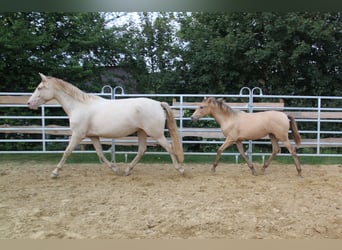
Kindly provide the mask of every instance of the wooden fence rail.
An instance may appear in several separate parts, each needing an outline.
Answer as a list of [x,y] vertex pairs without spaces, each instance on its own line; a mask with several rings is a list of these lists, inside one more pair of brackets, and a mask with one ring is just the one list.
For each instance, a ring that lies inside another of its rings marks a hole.
[[[283,111],[288,114],[293,116],[297,119],[308,119],[317,120],[318,118],[323,119],[342,119],[342,112],[324,111],[319,112],[313,111],[284,111],[284,102],[280,100],[279,102],[259,102],[253,103],[253,110],[257,111],[272,110],[276,110]],[[20,134],[42,134],[60,136],[70,136],[71,134],[70,127],[54,125],[47,125],[43,127],[38,125],[18,126],[12,126],[2,123],[0,119],[0,133],[4,133],[11,134],[15,133]],[[207,128],[183,127],[179,129],[183,140],[189,137],[197,137],[200,139],[223,139],[224,135],[219,128]],[[172,105],[175,117],[178,119],[184,119],[185,114],[185,110],[194,110],[198,104],[194,102],[184,102],[180,103],[174,99]],[[0,104],[13,105],[25,105],[29,97],[27,96],[0,96]],[[342,147],[342,138],[329,137],[331,138],[322,138],[319,141],[321,147]],[[116,138],[115,141],[116,145],[137,145],[138,139],[136,136],[126,136],[128,137]],[[248,103],[244,102],[228,102],[227,104],[233,108],[248,111]],[[301,147],[317,147],[317,139],[303,139]],[[101,143],[110,145],[113,142],[109,139],[101,138]],[[152,138],[148,138],[148,145],[153,146],[158,145]],[[86,139],[81,142],[81,144],[89,144],[90,140]],[[50,101],[48,104],[59,104],[54,101]],[[262,139],[268,139],[266,137]]]

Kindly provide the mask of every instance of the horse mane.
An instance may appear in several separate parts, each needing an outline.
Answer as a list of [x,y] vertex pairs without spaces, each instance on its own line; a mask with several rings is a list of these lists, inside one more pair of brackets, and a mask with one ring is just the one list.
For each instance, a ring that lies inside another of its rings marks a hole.
[[60,90],[64,92],[75,99],[81,102],[85,102],[92,99],[96,99],[99,98],[98,96],[90,95],[84,92],[75,86],[63,80],[53,77],[48,77],[49,80],[52,80],[54,88]]
[[210,99],[212,103],[222,111],[229,114],[229,115],[231,114],[235,114],[237,111],[234,110],[228,105],[226,103],[222,98],[216,99],[212,97]]

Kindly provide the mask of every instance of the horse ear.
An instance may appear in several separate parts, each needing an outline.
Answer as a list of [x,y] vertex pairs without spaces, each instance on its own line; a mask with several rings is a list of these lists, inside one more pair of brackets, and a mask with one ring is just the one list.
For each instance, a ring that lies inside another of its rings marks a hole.
[[213,101],[213,97],[206,97],[205,102],[210,103]]
[[47,78],[44,74],[40,73],[39,72],[40,78],[41,76],[42,81],[46,81],[47,79]]

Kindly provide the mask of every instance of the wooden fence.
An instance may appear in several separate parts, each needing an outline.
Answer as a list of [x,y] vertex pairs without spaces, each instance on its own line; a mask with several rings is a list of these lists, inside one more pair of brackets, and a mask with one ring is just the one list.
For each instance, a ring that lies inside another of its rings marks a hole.
[[[301,107],[303,108],[294,107],[290,108],[285,106],[284,99],[280,96],[263,96],[263,101],[253,102],[252,108],[254,112],[269,110],[278,110],[294,116],[299,124],[299,129],[301,123],[312,122],[317,125],[317,131],[311,131],[316,134],[315,138],[307,138],[303,137],[301,148],[316,148],[318,149],[316,154],[320,155],[320,148],[331,147],[331,148],[342,147],[341,130],[333,131],[322,131],[318,126],[325,122],[342,123],[342,108]],[[40,116],[22,116],[18,113],[12,114],[5,113],[4,109],[12,107],[18,107],[27,109],[26,105],[29,95],[14,95],[1,93],[0,98],[0,110],[4,115],[0,116],[0,134],[24,135],[27,134],[42,134],[41,143],[44,143],[48,135],[61,136],[64,143],[71,134],[69,127],[52,124],[45,125],[45,120],[50,118],[42,112]],[[179,125],[179,129],[182,140],[185,144],[208,143],[212,143],[221,144],[224,136],[219,128],[197,127],[193,126],[189,121],[189,116],[197,106],[197,103],[193,101],[184,101],[184,99],[199,99],[204,97],[200,95],[170,95],[172,101],[171,105]],[[109,139],[101,138],[101,143],[107,145],[112,145],[137,146],[137,137],[133,135],[121,138]],[[247,96],[238,96],[234,95],[235,100],[238,97],[247,99],[247,102],[226,101],[232,108],[242,110],[249,112],[251,107]],[[41,125],[33,125],[22,123],[24,125],[10,125],[5,122],[14,119],[29,119],[38,119],[42,120]],[[58,103],[52,101],[43,106],[47,108],[59,107]],[[158,144],[152,138],[148,138],[148,146],[155,146]],[[91,143],[89,139],[85,139],[80,144],[85,145]],[[1,139],[1,143],[11,143],[11,139]],[[137,96],[133,95],[126,95],[121,97],[129,98]],[[158,95],[146,97],[158,98]],[[308,131],[300,131],[301,133],[311,133]],[[322,133],[329,134],[327,135],[321,138]],[[21,140],[12,139],[13,143]],[[191,125],[184,126],[185,121]],[[232,96],[221,96],[228,99]],[[189,154],[196,152],[185,152]],[[327,96],[322,98],[329,99]],[[342,100],[337,97],[340,102]],[[62,118],[67,120],[67,117]],[[57,138],[56,142],[60,141]],[[314,99],[317,97],[310,97]]]

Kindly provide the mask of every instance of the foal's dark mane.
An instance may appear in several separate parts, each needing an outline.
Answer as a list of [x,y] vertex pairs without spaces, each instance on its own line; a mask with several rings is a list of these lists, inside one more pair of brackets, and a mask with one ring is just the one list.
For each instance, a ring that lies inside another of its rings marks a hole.
[[237,113],[239,111],[234,110],[228,105],[226,103],[222,98],[216,99],[212,97],[210,97],[210,101],[217,107],[222,111],[229,114],[229,115]]

